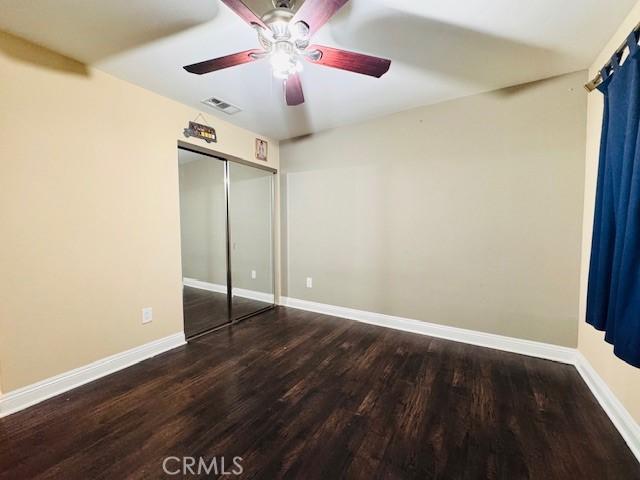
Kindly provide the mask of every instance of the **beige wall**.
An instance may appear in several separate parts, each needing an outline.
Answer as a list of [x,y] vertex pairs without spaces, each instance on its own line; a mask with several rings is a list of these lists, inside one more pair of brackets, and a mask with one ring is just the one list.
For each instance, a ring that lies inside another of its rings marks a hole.
[[[198,113],[184,106],[6,34],[0,34],[0,157],[2,164],[0,179],[0,226],[4,245],[0,252],[0,351],[1,391],[6,392],[182,330],[177,143],[185,126]],[[218,119],[207,118],[216,128],[220,141],[211,148],[242,158],[252,160],[255,135]],[[149,306],[154,307],[154,323],[141,325],[141,308]],[[271,141],[269,165],[278,166],[278,143]]]
[[[378,312],[481,331],[576,347],[585,141],[586,93],[583,89],[586,71],[539,82],[417,109],[291,141],[281,143],[281,172],[283,211],[283,249],[289,249],[283,264],[283,294],[296,298]],[[305,277],[313,277],[313,289],[305,288]]]
[[[578,348],[629,411],[636,421],[640,422],[640,369],[634,368],[614,356],[612,347],[603,340],[604,334],[596,330],[585,322],[586,314],[586,296],[593,223],[600,136],[603,112],[603,97],[598,91],[589,94],[588,103],[587,144],[586,161],[582,260],[581,281],[579,337]],[[589,73],[592,78],[612,55],[618,46],[623,42],[640,19],[640,1],[634,8],[629,16],[592,65]]]

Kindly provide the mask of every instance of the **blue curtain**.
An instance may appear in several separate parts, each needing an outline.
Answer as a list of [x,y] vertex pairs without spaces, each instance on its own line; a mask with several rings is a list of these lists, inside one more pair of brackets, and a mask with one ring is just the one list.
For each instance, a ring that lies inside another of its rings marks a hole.
[[620,57],[616,56],[611,61],[612,69],[605,68],[602,73],[603,79],[599,89],[604,95],[605,108],[598,174],[594,225],[587,300],[587,322],[605,333],[605,340],[613,345],[615,354],[633,366],[640,367],[640,128],[640,52],[637,33],[633,33],[628,40],[630,55],[620,67]]

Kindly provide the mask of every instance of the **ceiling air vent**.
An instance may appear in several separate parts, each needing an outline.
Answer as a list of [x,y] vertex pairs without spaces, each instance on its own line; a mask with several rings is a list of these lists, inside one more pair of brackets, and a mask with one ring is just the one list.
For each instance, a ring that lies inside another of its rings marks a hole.
[[242,110],[238,107],[215,97],[211,97],[211,98],[201,101],[206,105],[230,115],[236,114]]

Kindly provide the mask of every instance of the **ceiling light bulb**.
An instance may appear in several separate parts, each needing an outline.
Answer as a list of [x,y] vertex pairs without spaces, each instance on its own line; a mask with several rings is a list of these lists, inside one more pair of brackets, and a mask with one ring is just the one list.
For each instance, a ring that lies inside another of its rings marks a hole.
[[284,52],[274,52],[270,57],[270,62],[274,70],[287,70],[290,65],[291,56]]
[[286,79],[290,75],[297,72],[301,68],[301,64],[297,59],[291,44],[287,42],[277,42],[274,49],[269,58],[273,71],[274,77]]
[[276,52],[271,55],[270,60],[271,65],[275,76],[280,78],[284,77],[285,78],[288,76],[291,69],[291,56],[283,52]]

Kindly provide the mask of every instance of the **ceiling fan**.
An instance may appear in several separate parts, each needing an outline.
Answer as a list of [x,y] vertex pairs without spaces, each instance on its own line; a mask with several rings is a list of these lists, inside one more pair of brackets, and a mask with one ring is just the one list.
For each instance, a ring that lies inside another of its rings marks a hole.
[[255,14],[240,0],[221,0],[256,31],[262,49],[252,49],[183,67],[188,72],[200,75],[265,58],[269,59],[275,77],[283,79],[286,103],[290,106],[300,105],[305,101],[299,74],[302,69],[301,59],[317,64],[349,71],[379,78],[388,71],[391,61],[381,58],[310,43],[310,37],[328,21],[348,0],[306,0],[294,15],[292,9],[294,0],[272,0],[274,8],[260,18]]

